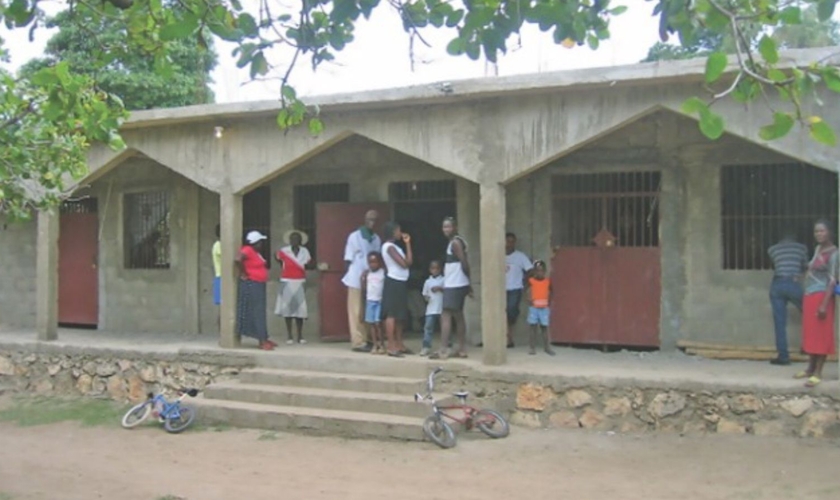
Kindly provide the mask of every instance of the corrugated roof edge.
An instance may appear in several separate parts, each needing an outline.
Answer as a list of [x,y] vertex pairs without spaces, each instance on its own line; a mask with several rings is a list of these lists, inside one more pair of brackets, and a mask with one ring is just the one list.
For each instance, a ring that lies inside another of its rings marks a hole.
[[[397,105],[418,105],[479,99],[514,93],[537,93],[563,89],[609,87],[620,85],[633,85],[652,82],[661,83],[702,80],[705,69],[705,58],[687,60],[658,62],[518,75],[445,81],[419,85],[357,92],[310,96],[304,99],[307,104],[317,105],[324,111],[385,108]],[[279,100],[198,105],[174,108],[161,108],[133,112],[122,128],[131,129],[204,121],[237,119],[245,117],[276,114],[281,108]],[[840,63],[840,47],[824,47],[820,48],[788,50],[780,54],[783,67],[804,67],[816,61]],[[733,55],[728,71],[734,71],[736,66]]]

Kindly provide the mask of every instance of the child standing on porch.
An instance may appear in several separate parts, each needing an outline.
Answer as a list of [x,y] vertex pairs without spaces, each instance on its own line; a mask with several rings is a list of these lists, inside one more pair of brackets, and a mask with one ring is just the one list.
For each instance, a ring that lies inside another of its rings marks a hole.
[[547,328],[549,324],[550,308],[550,302],[552,291],[550,279],[546,277],[546,263],[540,260],[536,260],[533,266],[533,276],[528,280],[530,293],[530,305],[528,317],[528,323],[531,329],[529,345],[530,347],[529,354],[533,355],[536,354],[535,347],[538,330],[542,337],[544,345],[544,352],[549,355],[554,356],[555,354],[551,347],[549,342]]
[[444,278],[442,274],[442,267],[440,261],[434,260],[430,264],[430,276],[424,284],[422,294],[427,303],[425,314],[424,333],[420,356],[428,356],[431,351],[433,335],[436,327],[440,324],[443,302],[443,292]]
[[360,315],[360,319],[367,326],[369,336],[373,344],[371,354],[386,354],[382,329],[382,310],[381,305],[385,279],[385,273],[381,253],[373,251],[367,255],[368,269],[361,274],[361,294],[365,299]]

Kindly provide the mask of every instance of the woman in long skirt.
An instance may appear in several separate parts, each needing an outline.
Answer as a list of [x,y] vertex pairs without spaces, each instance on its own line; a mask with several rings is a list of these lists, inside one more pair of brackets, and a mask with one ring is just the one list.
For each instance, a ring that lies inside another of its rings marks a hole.
[[241,249],[236,259],[236,264],[240,274],[240,281],[237,305],[237,331],[240,335],[255,338],[259,343],[259,348],[265,350],[273,350],[276,344],[269,339],[266,318],[267,305],[266,290],[266,284],[268,280],[268,272],[267,263],[260,252],[267,237],[257,231],[250,231],[246,237],[246,243]]
[[276,253],[275,258],[282,266],[280,287],[275,307],[275,315],[284,317],[288,334],[287,344],[294,344],[292,329],[292,320],[295,322],[298,344],[305,344],[306,342],[302,337],[302,329],[303,323],[308,317],[308,311],[305,293],[306,267],[312,259],[310,253],[305,246],[308,239],[307,235],[301,231],[294,230],[287,233],[285,239],[288,245],[282,248]]
[[802,349],[809,357],[809,364],[806,370],[797,374],[796,378],[807,378],[806,387],[814,387],[821,382],[823,366],[828,356],[835,353],[835,309],[834,290],[838,275],[838,248],[834,245],[829,222],[822,220],[814,225],[814,234],[817,244],[816,251],[809,265],[804,284],[802,339]]

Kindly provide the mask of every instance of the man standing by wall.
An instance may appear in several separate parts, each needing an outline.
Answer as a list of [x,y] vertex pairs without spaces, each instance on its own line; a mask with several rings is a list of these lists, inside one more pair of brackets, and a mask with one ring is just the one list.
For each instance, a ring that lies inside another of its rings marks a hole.
[[533,267],[531,261],[526,254],[516,249],[517,238],[514,233],[510,232],[506,234],[505,244],[506,250],[506,302],[507,324],[507,347],[510,348],[514,347],[512,332],[520,313],[520,306],[522,299],[523,290],[529,273]]
[[790,302],[801,311],[803,294],[801,279],[802,272],[807,268],[808,262],[807,248],[803,244],[796,242],[792,236],[786,235],[783,239],[768,249],[768,253],[773,262],[774,270],[774,275],[769,294],[773,315],[776,347],[778,356],[770,362],[775,365],[790,365],[787,335],[787,321],[788,317],[787,306]]
[[371,210],[366,213],[363,225],[349,235],[345,247],[344,258],[347,270],[342,281],[347,288],[347,310],[349,327],[352,346],[352,350],[356,352],[370,352],[372,346],[367,337],[366,328],[360,319],[359,312],[361,308],[363,298],[361,294],[361,273],[367,269],[367,257],[370,252],[379,252],[381,248],[381,239],[373,232],[378,218],[378,212]]

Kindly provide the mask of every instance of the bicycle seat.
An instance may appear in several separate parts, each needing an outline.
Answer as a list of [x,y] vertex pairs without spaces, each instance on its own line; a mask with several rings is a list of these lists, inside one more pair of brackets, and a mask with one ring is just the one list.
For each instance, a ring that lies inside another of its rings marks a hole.
[[457,398],[463,399],[468,397],[469,393],[468,391],[459,391],[453,393],[453,396]]

